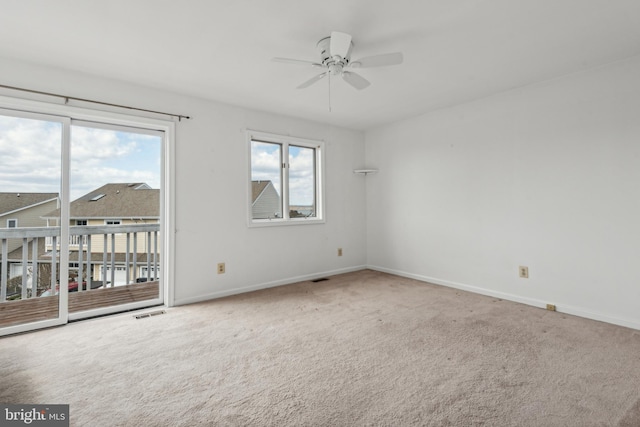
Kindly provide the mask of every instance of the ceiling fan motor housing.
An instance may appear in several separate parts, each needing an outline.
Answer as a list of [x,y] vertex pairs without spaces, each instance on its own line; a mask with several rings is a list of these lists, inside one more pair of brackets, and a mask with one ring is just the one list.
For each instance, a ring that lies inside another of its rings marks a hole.
[[353,46],[354,46],[352,41],[344,58],[338,55],[332,55],[330,51],[330,45],[331,37],[329,36],[320,40],[316,46],[321,58],[321,63],[334,75],[338,75],[342,74],[343,68],[349,65],[351,53]]

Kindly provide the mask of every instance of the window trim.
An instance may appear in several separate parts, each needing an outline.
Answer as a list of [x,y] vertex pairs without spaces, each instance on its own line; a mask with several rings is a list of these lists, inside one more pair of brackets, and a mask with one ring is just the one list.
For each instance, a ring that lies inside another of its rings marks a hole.
[[[325,201],[324,182],[324,157],[325,145],[324,141],[276,134],[258,131],[246,130],[247,156],[247,215],[247,221],[248,227],[258,227],[281,226],[312,224],[321,224],[326,223],[324,205]],[[253,140],[262,142],[279,144],[283,146],[282,157],[286,166],[281,168],[283,193],[281,199],[283,218],[261,219],[252,219],[252,203],[251,146]],[[289,185],[288,145],[309,148],[313,148],[315,152],[315,179],[316,217],[305,217],[289,218],[288,184]]]
[[[6,228],[18,228],[18,219],[16,218],[10,218],[6,220]],[[12,226],[9,224],[13,222],[15,225]]]

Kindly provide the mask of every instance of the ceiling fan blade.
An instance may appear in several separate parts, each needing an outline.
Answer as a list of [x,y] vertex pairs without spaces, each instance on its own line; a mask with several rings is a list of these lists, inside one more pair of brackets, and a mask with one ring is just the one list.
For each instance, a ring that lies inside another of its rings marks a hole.
[[327,72],[324,72],[320,74],[315,76],[303,83],[298,86],[297,85],[297,89],[301,89],[306,88],[310,86],[320,80],[326,76]]
[[348,34],[335,31],[331,33],[330,42],[330,54],[333,56],[339,55],[342,58],[346,58],[349,53],[351,48],[352,36]]
[[354,68],[362,68],[377,67],[395,65],[401,64],[403,61],[403,55],[400,51],[395,53],[384,54],[378,55],[370,56],[362,58],[356,61],[352,61],[350,65]]
[[345,81],[356,89],[361,90],[369,86],[370,82],[361,76],[355,73],[347,71],[344,71],[342,75],[344,81]]
[[276,62],[292,64],[297,65],[302,65],[316,67],[320,67],[324,66],[322,64],[310,61],[294,59],[274,57],[272,61]]

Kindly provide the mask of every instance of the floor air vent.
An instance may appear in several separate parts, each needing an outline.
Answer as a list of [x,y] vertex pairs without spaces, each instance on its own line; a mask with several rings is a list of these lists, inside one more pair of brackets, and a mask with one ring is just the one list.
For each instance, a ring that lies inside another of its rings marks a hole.
[[330,279],[326,278],[320,278],[316,279],[310,281],[316,283],[318,282],[327,281]]
[[159,315],[167,313],[163,310],[158,310],[160,311],[156,311],[142,314],[138,315],[135,316],[136,319],[141,319]]

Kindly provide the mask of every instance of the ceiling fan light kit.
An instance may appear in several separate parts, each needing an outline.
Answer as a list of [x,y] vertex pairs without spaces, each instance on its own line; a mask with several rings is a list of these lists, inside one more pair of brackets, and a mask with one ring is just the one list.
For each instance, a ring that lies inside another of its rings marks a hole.
[[380,67],[401,64],[403,60],[403,55],[399,52],[372,56],[361,58],[356,61],[351,62],[351,53],[354,47],[352,36],[346,33],[338,32],[333,31],[331,35],[322,39],[317,43],[316,47],[320,55],[320,62],[315,62],[295,59],[283,58],[273,58],[274,61],[292,64],[306,65],[315,68],[322,68],[323,72],[300,84],[297,88],[302,89],[310,86],[328,75],[339,76],[347,83],[358,90],[364,89],[371,84],[368,80],[348,69]]

